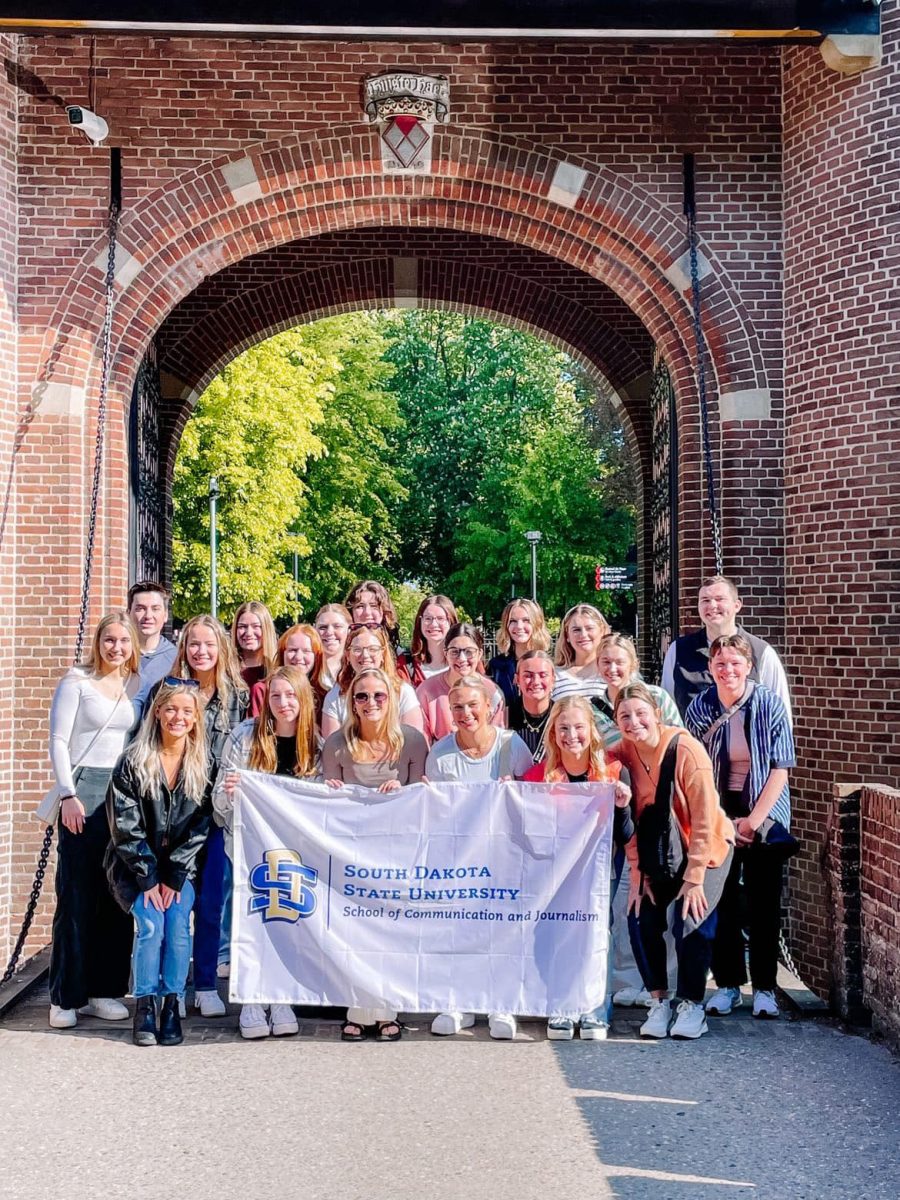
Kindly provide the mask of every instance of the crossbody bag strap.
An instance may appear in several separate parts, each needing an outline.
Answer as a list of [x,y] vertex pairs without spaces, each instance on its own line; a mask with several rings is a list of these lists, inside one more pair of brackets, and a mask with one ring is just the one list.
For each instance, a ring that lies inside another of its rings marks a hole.
[[722,712],[701,735],[702,743],[708,745],[718,730],[730,721],[731,717],[745,706],[750,700],[755,686],[752,681],[748,681],[747,689],[741,699]]
[[79,757],[79,759],[72,767],[73,776],[89,755],[92,748],[99,738],[105,733],[112,721],[116,713],[119,704],[126,694],[125,685],[123,685],[122,689],[116,698],[115,703],[109,715],[104,723],[95,734],[86,748]]

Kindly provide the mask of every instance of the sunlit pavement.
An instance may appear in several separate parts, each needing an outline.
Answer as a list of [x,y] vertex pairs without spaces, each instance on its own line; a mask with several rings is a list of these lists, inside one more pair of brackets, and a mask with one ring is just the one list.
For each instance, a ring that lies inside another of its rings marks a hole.
[[130,1023],[111,1024],[84,1017],[72,1033],[48,1030],[46,993],[36,993],[0,1023],[0,1144],[3,1148],[1,1197],[155,1200],[327,1196],[339,1200],[553,1200],[758,1198],[762,1200],[895,1200],[900,1193],[900,1065],[885,1048],[824,1023],[794,1020],[755,1022],[747,1010],[710,1021],[710,1034],[696,1043],[640,1041],[641,1010],[619,1010],[607,1043],[547,1043],[542,1022],[522,1022],[516,1043],[492,1043],[484,1023],[449,1040],[431,1037],[426,1019],[410,1018],[401,1044],[342,1044],[337,1022],[303,1019],[297,1038],[242,1042],[235,1008],[221,1021],[189,1017],[183,1047],[138,1049],[130,1043]]

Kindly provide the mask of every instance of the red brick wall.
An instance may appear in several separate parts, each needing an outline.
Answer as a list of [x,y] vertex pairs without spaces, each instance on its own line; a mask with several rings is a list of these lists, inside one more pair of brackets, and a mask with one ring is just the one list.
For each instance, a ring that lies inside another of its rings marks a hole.
[[[13,690],[14,686],[13,645],[16,609],[13,583],[15,556],[15,511],[10,478],[17,426],[16,383],[17,351],[16,324],[16,251],[17,229],[16,157],[18,95],[5,73],[0,79],[0,345],[2,349],[0,356],[0,604],[7,615],[0,628],[0,795],[7,798],[11,794],[14,770],[14,751],[12,735]],[[10,919],[14,856],[15,852],[11,806],[0,801],[0,971],[5,967],[8,944],[6,934]],[[16,56],[15,38],[3,34],[0,38],[0,56],[14,64]]]
[[[368,226],[461,230],[468,236],[502,238],[551,258],[615,291],[667,352],[679,392],[682,484],[681,573],[685,619],[691,622],[697,579],[711,567],[708,533],[700,505],[699,435],[691,374],[689,312],[664,270],[685,251],[681,203],[681,151],[698,153],[698,198],[704,253],[715,265],[704,286],[713,373],[721,391],[767,391],[773,409],[765,421],[713,421],[714,437],[722,439],[726,566],[743,584],[751,629],[781,638],[781,215],[780,56],[776,49],[733,45],[649,47],[555,44],[378,45],[100,37],[96,41],[97,107],[111,124],[110,143],[123,147],[125,220],[121,241],[143,264],[138,277],[118,295],[114,381],[95,610],[120,601],[126,581],[126,406],[137,363],[156,327],[205,275],[292,241]],[[46,783],[46,717],[52,686],[72,649],[45,631],[74,628],[96,387],[96,340],[101,314],[100,272],[90,262],[100,251],[107,191],[107,158],[66,127],[63,103],[86,100],[87,37],[46,37],[19,43],[20,312],[19,404],[26,403],[36,380],[49,385],[20,457],[27,484],[18,509],[17,676],[24,682],[16,699],[17,805],[29,804]],[[428,179],[383,179],[372,157],[374,138],[360,117],[361,76],[394,65],[447,73],[451,79],[453,119],[437,140],[435,171]],[[259,202],[235,205],[223,182],[220,165],[250,153],[265,185]],[[587,187],[574,209],[547,198],[556,164],[564,158],[587,171]],[[33,858],[38,831],[18,815],[14,841],[25,862]],[[22,907],[27,882],[24,868],[16,877],[14,907]],[[87,413],[82,411],[72,387],[88,390]],[[523,300],[516,317],[535,309]]]
[[861,935],[863,1000],[872,1014],[874,1025],[900,1049],[900,790],[871,786],[863,788],[860,800],[861,869]]
[[896,712],[900,586],[897,567],[900,530],[897,465],[900,460],[897,408],[900,355],[900,240],[897,236],[896,209],[900,178],[900,112],[898,10],[893,4],[884,11],[884,62],[881,67],[847,79],[828,70],[814,49],[789,48],[784,51],[785,311],[786,442],[785,448],[787,649],[794,689],[798,758],[794,781],[796,824],[805,848],[794,870],[794,947],[810,981],[825,990],[826,916],[819,861],[822,835],[834,780],[896,781],[900,775]]

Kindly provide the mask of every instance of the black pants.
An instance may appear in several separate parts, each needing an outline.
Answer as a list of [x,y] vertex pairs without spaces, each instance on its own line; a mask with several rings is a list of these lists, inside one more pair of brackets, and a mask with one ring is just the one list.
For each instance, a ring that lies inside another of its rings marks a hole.
[[[720,888],[729,873],[730,857],[721,867],[707,870],[704,889],[711,910],[699,925],[685,933],[681,901],[675,905],[672,930],[675,939],[678,964],[676,995],[679,999],[702,1003],[705,994],[707,975],[710,969],[718,919]],[[634,956],[645,987],[650,991],[668,991],[667,956],[664,935],[668,927],[668,909],[680,890],[683,881],[679,879],[666,883],[650,882],[657,903],[653,904],[646,898],[641,902],[639,917],[631,913],[628,918],[629,933]]]
[[51,957],[49,975],[51,1003],[66,1009],[76,1009],[87,1004],[89,997],[122,997],[128,990],[134,919],[113,901],[102,865],[110,834],[105,806],[101,803],[85,820],[83,833],[73,834],[58,822],[58,850],[55,884],[57,905],[53,921]]
[[775,989],[781,919],[781,900],[783,881],[783,860],[779,852],[755,842],[749,847],[736,849],[719,908],[719,922],[713,950],[712,970],[718,987],[739,987],[747,981],[744,934],[745,927],[749,935],[750,979],[754,989],[771,991]]

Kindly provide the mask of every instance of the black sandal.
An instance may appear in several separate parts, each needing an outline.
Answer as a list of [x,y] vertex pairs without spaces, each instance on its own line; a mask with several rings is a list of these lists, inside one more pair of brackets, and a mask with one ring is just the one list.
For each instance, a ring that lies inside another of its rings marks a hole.
[[[365,1027],[355,1022],[345,1020],[342,1025],[341,1030],[341,1040],[349,1042],[360,1042],[364,1040],[366,1035]],[[356,1031],[351,1034],[350,1030]]]
[[[376,1022],[375,1031],[375,1040],[381,1042],[393,1042],[401,1040],[402,1028],[397,1020],[388,1020]],[[394,1029],[394,1033],[386,1033],[390,1029]]]

